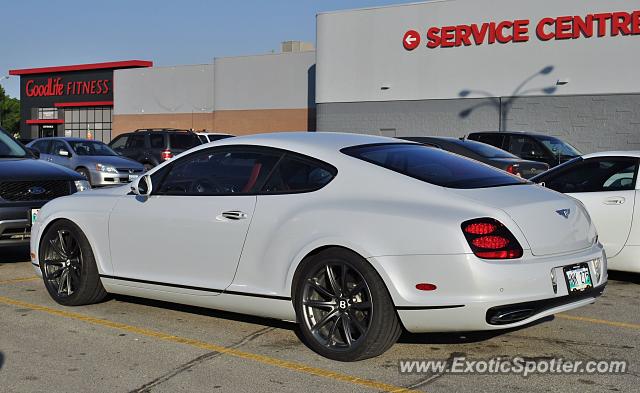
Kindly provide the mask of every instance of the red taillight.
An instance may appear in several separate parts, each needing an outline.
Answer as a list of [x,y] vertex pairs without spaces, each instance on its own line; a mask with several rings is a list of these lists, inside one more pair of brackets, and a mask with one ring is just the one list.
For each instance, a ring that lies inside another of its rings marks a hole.
[[471,220],[462,224],[463,233],[473,252],[477,257],[485,259],[514,259],[519,258],[523,255],[523,251],[520,245],[511,232],[505,226],[495,219],[487,218],[480,218],[482,219]]
[[472,240],[472,244],[478,248],[489,249],[502,249],[506,247],[509,243],[509,239],[501,236],[482,236]]
[[479,223],[473,223],[468,225],[462,230],[466,233],[477,235],[484,235],[493,233],[498,227],[494,224],[486,222],[481,222]]
[[168,149],[166,149],[161,152],[161,159],[166,161],[167,160],[171,159],[173,156],[172,152]]

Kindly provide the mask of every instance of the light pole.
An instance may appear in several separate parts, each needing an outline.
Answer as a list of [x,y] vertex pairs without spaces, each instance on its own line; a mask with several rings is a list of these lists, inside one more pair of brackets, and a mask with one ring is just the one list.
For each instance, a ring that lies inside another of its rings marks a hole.
[[[2,105],[4,100],[4,96],[2,101],[0,101],[0,128],[2,125]],[[6,79],[8,79],[11,77],[9,76],[3,76],[1,77],[0,78],[0,82]]]

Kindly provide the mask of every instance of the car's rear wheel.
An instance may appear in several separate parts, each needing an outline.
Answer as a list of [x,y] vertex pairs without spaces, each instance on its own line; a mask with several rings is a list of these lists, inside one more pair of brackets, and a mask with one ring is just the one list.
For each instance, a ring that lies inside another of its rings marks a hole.
[[40,252],[40,266],[46,288],[52,298],[60,304],[68,306],[75,306],[96,303],[104,299],[107,294],[100,281],[92,249],[86,237],[77,225],[67,220],[61,220],[56,222],[48,228],[41,241]]
[[294,303],[302,335],[306,344],[312,349],[323,356],[340,361],[354,361],[379,356],[395,343],[402,331],[394,306],[383,280],[368,262],[358,255],[345,249],[334,248],[323,251],[305,261],[296,275],[296,283]]

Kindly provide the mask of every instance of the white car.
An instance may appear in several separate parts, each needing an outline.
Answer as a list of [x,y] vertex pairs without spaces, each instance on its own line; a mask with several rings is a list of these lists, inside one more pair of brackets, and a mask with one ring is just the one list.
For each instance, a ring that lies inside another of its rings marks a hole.
[[195,148],[155,168],[127,187],[91,191],[52,201],[41,210],[32,230],[32,251],[34,268],[43,275],[48,293],[63,306],[98,302],[110,292],[299,322],[305,343],[321,355],[346,362],[380,355],[396,341],[403,327],[412,332],[468,331],[513,328],[556,313],[592,303],[602,293],[607,281],[606,259],[589,216],[577,201],[473,160],[419,144],[366,135],[309,132],[269,134],[233,138]]
[[201,142],[203,144],[204,144],[227,138],[233,137],[234,135],[223,133],[198,132],[196,134]]
[[585,205],[597,228],[600,240],[604,247],[609,261],[609,269],[630,272],[640,273],[640,224],[639,193],[638,166],[640,162],[640,151],[614,151],[589,154],[573,160],[535,177],[533,181],[543,184],[549,188],[566,194],[579,200]]

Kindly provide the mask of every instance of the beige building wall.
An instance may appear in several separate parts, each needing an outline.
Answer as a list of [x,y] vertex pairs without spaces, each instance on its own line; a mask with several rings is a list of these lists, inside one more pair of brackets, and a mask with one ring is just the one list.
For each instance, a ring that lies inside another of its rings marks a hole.
[[114,115],[112,137],[137,129],[150,128],[171,128],[201,130],[206,130],[216,132],[224,132],[236,135],[241,135],[282,131],[303,131],[315,129],[315,110],[306,108],[302,109],[239,110],[224,110],[211,113],[183,114],[179,113],[165,114]]

